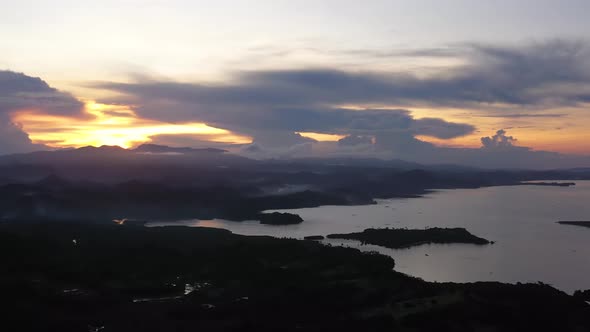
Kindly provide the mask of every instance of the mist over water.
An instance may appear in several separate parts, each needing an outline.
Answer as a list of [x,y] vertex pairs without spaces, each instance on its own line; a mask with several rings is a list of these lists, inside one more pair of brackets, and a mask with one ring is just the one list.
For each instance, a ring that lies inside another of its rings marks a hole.
[[[440,245],[424,245],[407,249],[394,250],[372,246],[361,246],[356,242],[347,240],[346,244],[366,250],[375,250],[392,256],[396,261],[396,270],[431,281],[471,282],[476,281],[527,282],[543,282],[570,293],[578,289],[590,289],[590,228],[556,224],[560,220],[590,220],[590,181],[578,181],[575,187],[517,186],[448,190],[438,191],[423,198],[380,200],[378,205],[354,206],[329,206],[279,211],[299,214],[306,221],[298,225],[278,226],[262,225],[255,221],[238,223],[221,220],[197,221],[185,221],[179,223],[191,226],[226,228],[237,234],[300,238],[304,236],[361,231],[366,228],[403,227],[419,229],[429,227],[464,227],[473,234],[497,242],[493,245],[481,246],[460,244]],[[335,245],[343,242],[329,240]],[[150,227],[163,224],[151,223]]]

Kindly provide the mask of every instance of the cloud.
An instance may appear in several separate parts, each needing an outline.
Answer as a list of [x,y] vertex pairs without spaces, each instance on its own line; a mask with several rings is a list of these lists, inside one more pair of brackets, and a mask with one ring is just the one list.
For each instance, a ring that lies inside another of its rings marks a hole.
[[82,103],[77,100],[69,94],[61,92],[51,87],[45,82],[40,79],[9,71],[0,71],[0,154],[23,152],[27,152],[36,150],[47,149],[45,146],[32,143],[29,137],[23,130],[22,126],[11,121],[11,115],[21,110],[34,111],[45,114],[55,114],[73,116],[81,116]]
[[339,140],[338,141],[338,145],[341,146],[350,146],[365,145],[369,145],[374,144],[374,138],[369,136],[349,135]]
[[472,43],[439,48],[372,54],[381,57],[442,57],[460,59],[451,66],[446,65],[425,75],[411,72],[347,71],[330,68],[310,68],[282,70],[235,71],[231,80],[220,84],[188,83],[142,79],[129,83],[108,82],[96,83],[93,87],[115,91],[121,96],[104,101],[134,105],[139,116],[172,122],[199,121],[254,138],[258,150],[286,150],[293,146],[312,146],[303,150],[314,154],[313,147],[328,147],[300,136],[295,132],[312,132],[347,136],[334,145],[337,151],[355,151],[362,148],[364,152],[423,162],[461,162],[472,165],[532,165],[524,159],[550,161],[564,158],[559,155],[537,151],[515,145],[516,140],[504,132],[482,139],[483,149],[460,149],[442,148],[416,138],[422,136],[449,139],[471,134],[477,129],[472,124],[451,122],[435,117],[416,119],[407,109],[414,107],[476,109],[481,116],[513,118],[553,118],[567,116],[559,112],[546,112],[561,107],[580,106],[590,101],[590,46],[584,41],[551,40],[513,46]]
[[[311,147],[301,150],[313,154],[319,145],[336,153],[356,151],[421,162],[462,163],[473,165],[519,166],[530,165],[525,159],[553,161],[562,157],[517,146],[514,138],[501,133],[482,139],[483,149],[455,149],[438,147],[416,137],[427,136],[445,140],[472,134],[476,129],[472,124],[451,122],[434,117],[416,119],[407,108],[426,107],[434,110],[447,107],[477,109],[481,116],[513,118],[557,118],[567,114],[545,111],[554,108],[575,106],[590,101],[590,56],[588,44],[582,41],[552,40],[544,42],[509,46],[475,44],[392,53],[391,56],[456,57],[461,60],[454,66],[446,66],[427,75],[404,72],[348,71],[327,68],[243,71],[233,73],[233,79],[221,84],[185,83],[145,79],[129,83],[105,82],[94,84],[96,88],[114,90],[123,96],[104,101],[135,105],[135,111],[141,116],[170,122],[197,121],[255,138],[257,152],[286,150],[294,146]],[[307,140],[295,132],[311,132],[347,136],[332,146]],[[518,156],[511,155],[515,151],[523,153]],[[487,160],[490,154],[498,160]]]
[[416,142],[404,145],[409,149],[413,148],[413,153],[407,153],[409,161],[431,164],[455,164],[490,169],[548,169],[578,167],[587,167],[590,163],[590,156],[567,155],[555,152],[543,151],[537,151],[527,147],[517,145],[517,138],[509,134],[504,130],[498,130],[494,135],[481,138],[482,148],[456,148],[440,147]]
[[568,115],[564,113],[541,113],[537,114],[533,113],[510,113],[508,114],[494,114],[482,115],[478,115],[478,117],[503,118],[560,118],[565,117]]
[[461,56],[465,49],[459,45],[451,45],[453,46],[442,47],[438,47],[415,49],[406,49],[400,50],[396,49],[392,50],[379,50],[353,49],[345,50],[341,53],[348,55],[368,57],[379,58],[387,58],[396,59],[401,57],[420,58],[418,57],[435,58],[451,58]]
[[[232,83],[221,85],[186,84],[170,82],[147,81],[135,83],[103,83],[96,86],[136,95],[150,95],[155,99],[168,98],[205,105],[222,103],[229,104],[246,103],[261,106],[283,106],[351,104],[402,104],[413,105],[426,103],[460,105],[495,104],[524,105],[570,105],[576,102],[587,102],[590,96],[590,49],[584,41],[553,40],[540,43],[532,43],[518,47],[471,44],[464,45],[462,55],[453,49],[465,64],[442,69],[437,73],[423,77],[410,73],[397,73],[362,71],[349,72],[331,69],[305,69],[237,72]],[[427,49],[421,53],[433,53]]]
[[414,131],[416,135],[428,136],[443,139],[449,139],[467,135],[471,133],[475,130],[475,127],[469,124],[448,122],[438,118],[421,118],[423,119],[416,120],[414,124]]
[[22,110],[37,110],[41,113],[48,114],[46,113],[70,116],[81,116],[83,104],[71,95],[57,90],[51,87],[45,82],[39,78],[31,77],[24,74],[10,71],[0,71],[0,113],[7,114]]
[[[545,151],[537,151],[517,145],[517,138],[500,129],[495,134],[481,139],[482,147],[474,149],[440,147],[416,138],[416,136],[428,136],[445,139],[463,136],[474,132],[475,128],[468,124],[454,123],[435,118],[414,118],[409,111],[401,109],[351,109],[311,103],[307,106],[299,101],[283,104],[267,101],[263,103],[242,104],[242,100],[220,100],[218,104],[211,100],[201,104],[190,97],[195,85],[175,84],[167,93],[143,95],[133,94],[125,97],[135,99],[138,113],[166,104],[170,107],[159,109],[173,114],[178,110],[183,110],[195,120],[205,119],[226,128],[240,132],[251,133],[254,138],[253,144],[233,146],[221,143],[232,151],[256,158],[283,158],[345,156],[395,158],[428,164],[459,164],[487,168],[546,168],[588,166],[590,158],[571,156]],[[22,128],[11,120],[10,114],[23,109],[35,109],[40,112],[80,116],[81,104],[70,95],[55,90],[39,79],[9,72],[0,74],[2,79],[0,94],[0,153],[8,153],[38,150],[46,147],[33,144]],[[154,141],[186,145],[207,145],[201,136],[186,137],[161,135],[154,137]],[[347,136],[337,142],[319,142],[295,133],[299,131],[338,134]]]
[[[368,101],[374,99],[363,94],[376,95],[375,91],[368,82],[364,87],[358,85],[358,80],[352,76],[349,88],[342,81],[342,76],[347,73],[319,71],[321,72],[297,72],[251,73],[242,75],[240,79],[241,84],[218,86],[206,86],[194,84],[162,82],[128,83],[106,83],[99,86],[127,94],[123,99],[105,101],[131,104],[136,105],[136,112],[142,116],[165,121],[203,121],[212,126],[231,130],[243,134],[255,137],[266,131],[276,133],[280,131],[295,132],[316,132],[332,134],[365,134],[377,131],[401,130],[412,131],[419,135],[426,135],[441,138],[450,138],[466,135],[475,130],[473,126],[466,124],[453,124],[440,119],[413,119],[408,110],[392,109],[374,109],[354,110],[337,107],[337,104],[361,100]],[[317,90],[320,85],[326,85],[323,91]],[[332,89],[331,84],[340,86]]]
[[246,156],[260,159],[273,158],[284,158],[317,157],[321,158],[336,157],[346,157],[392,159],[398,159],[425,164],[453,164],[488,169],[549,169],[579,167],[587,167],[590,163],[590,156],[567,155],[554,152],[532,150],[531,148],[516,145],[517,140],[514,136],[508,135],[506,131],[501,130],[493,135],[482,138],[482,146],[478,148],[462,148],[440,147],[416,138],[408,133],[401,132],[395,133],[382,133],[373,138],[369,137],[356,137],[352,135],[342,139],[338,142],[300,143],[287,148],[267,147],[256,144],[248,145],[240,148],[237,152]]
[[289,147],[302,144],[309,143],[313,143],[318,141],[311,138],[305,137],[297,133],[286,131],[273,131],[267,130],[259,132],[254,138],[254,142],[253,143],[267,147]]
[[518,140],[512,136],[507,136],[506,131],[501,129],[496,132],[496,134],[490,137],[481,137],[482,148],[487,149],[500,149],[515,148],[515,144]]
[[6,154],[28,152],[39,150],[47,150],[46,146],[37,144],[33,144],[29,137],[18,124],[13,123],[6,115],[0,113],[0,154]]
[[[569,106],[590,101],[590,54],[588,44],[577,41],[554,40],[517,47],[470,44],[448,49],[465,61],[460,65],[442,68],[436,73],[423,77],[416,74],[367,71],[346,71],[331,69],[305,69],[249,71],[235,72],[232,80],[223,84],[184,83],[143,79],[130,83],[105,82],[93,84],[96,88],[112,90],[125,96],[104,101],[137,105],[136,111],[142,116],[171,122],[200,120],[217,127],[229,129],[251,135],[265,126],[274,130],[309,131],[314,129],[329,131],[328,127],[346,126],[346,121],[375,122],[405,121],[402,113],[389,110],[389,114],[377,110],[396,105],[403,107],[428,106],[434,108],[445,106],[477,108],[493,116],[522,117],[547,117],[551,115],[533,115],[540,110],[561,106]],[[421,127],[425,134],[444,139],[455,137],[454,130],[469,132],[469,127],[459,128],[435,119],[423,119]],[[364,117],[343,109],[341,105],[354,105],[366,109]],[[416,54],[442,54],[438,49],[412,50]],[[512,110],[526,105],[529,113],[517,115]]]
[[[241,78],[243,85],[207,86],[195,84],[162,82],[128,83],[110,83],[100,85],[127,94],[121,99],[106,101],[136,105],[135,110],[139,115],[164,121],[202,121],[212,126],[230,130],[237,133],[254,137],[255,141],[278,145],[282,142],[292,144],[300,143],[303,138],[295,136],[294,132],[311,132],[346,135],[373,135],[379,132],[408,132],[414,135],[424,135],[445,139],[463,136],[472,133],[475,129],[473,125],[452,123],[436,118],[414,119],[408,110],[398,109],[370,109],[355,110],[338,107],[330,103],[344,101],[339,95],[362,94],[352,86],[349,91],[335,91],[319,92],[314,88],[319,84],[340,80],[341,72],[334,72],[334,78],[324,72],[311,73],[306,71],[300,78],[291,77],[291,73],[282,73],[289,77],[283,81],[280,73],[273,73],[269,79],[264,72],[259,75],[253,73],[247,74]],[[365,88],[367,92],[372,93],[370,88]]]

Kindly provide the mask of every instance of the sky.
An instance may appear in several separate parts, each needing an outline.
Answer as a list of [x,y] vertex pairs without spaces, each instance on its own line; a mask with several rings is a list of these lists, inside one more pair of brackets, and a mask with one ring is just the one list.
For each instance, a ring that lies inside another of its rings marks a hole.
[[170,1],[131,0],[77,1],[0,1],[0,154],[85,146],[118,145],[129,149],[143,143],[201,147],[214,146],[256,158],[341,156],[391,158],[430,163],[459,163],[482,167],[590,167],[590,22],[585,18],[590,9],[590,1],[511,0],[481,1],[456,0],[370,1],[264,1]]

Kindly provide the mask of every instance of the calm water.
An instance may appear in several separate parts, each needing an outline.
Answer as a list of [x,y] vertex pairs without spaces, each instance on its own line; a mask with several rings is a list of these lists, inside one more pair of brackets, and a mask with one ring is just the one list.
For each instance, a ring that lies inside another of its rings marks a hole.
[[568,292],[580,289],[590,289],[590,228],[555,224],[559,220],[590,220],[590,181],[578,181],[576,187],[556,187],[522,186],[451,190],[438,191],[423,198],[382,200],[377,205],[359,206],[333,206],[279,211],[299,214],[306,221],[300,225],[282,226],[262,225],[256,222],[237,223],[220,220],[181,222],[186,225],[225,228],[237,234],[300,238],[309,235],[324,235],[337,232],[353,232],[372,227],[403,227],[414,228],[437,227],[464,227],[476,235],[495,241],[496,245],[482,246],[454,244],[448,245],[424,245],[408,249],[393,250],[371,246],[359,246],[355,241],[349,241],[345,244],[368,250],[375,250],[392,256],[396,261],[396,270],[431,281],[444,281],[467,282],[473,281],[532,282],[542,281]]

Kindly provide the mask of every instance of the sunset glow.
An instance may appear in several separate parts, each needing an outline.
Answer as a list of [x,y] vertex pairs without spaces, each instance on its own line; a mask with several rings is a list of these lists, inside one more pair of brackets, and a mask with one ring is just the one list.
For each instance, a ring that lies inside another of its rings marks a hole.
[[322,141],[335,142],[345,137],[347,135],[327,134],[323,133],[307,132],[298,132],[301,136],[313,139],[318,141]]
[[[536,167],[535,158],[544,154],[560,162],[564,156],[590,156],[590,41],[586,38],[588,2],[565,6],[558,2],[523,0],[527,5],[511,3],[443,4],[438,1],[374,1],[369,5],[359,2],[320,1],[310,5],[287,1],[227,2],[148,1],[137,8],[137,2],[108,1],[100,6],[58,0],[48,3],[39,1],[35,6],[13,1],[2,20],[0,55],[0,144],[0,154],[23,153],[46,148],[75,148],[90,145],[114,145],[131,148],[146,142],[177,147],[217,147],[252,158],[317,157],[344,155],[413,161],[423,163],[451,162],[480,161],[475,155],[499,132],[512,150],[530,152],[525,158]],[[503,24],[488,24],[489,15],[502,18]],[[46,13],[68,13],[55,20]],[[506,157],[506,164],[516,163],[515,159]],[[255,146],[248,150],[244,145],[254,142]]]
[[429,108],[411,108],[412,114],[416,119],[437,117],[452,122],[470,123],[476,126],[477,130],[471,134],[464,136],[448,139],[439,139],[427,136],[416,136],[421,140],[433,143],[439,146],[466,148],[479,148],[481,144],[481,138],[500,129],[506,129],[518,139],[517,144],[521,146],[525,146],[535,150],[553,151],[576,154],[590,154],[590,148],[586,142],[590,141],[590,133],[587,129],[590,122],[590,116],[585,107],[590,107],[587,104],[584,108],[567,108],[553,109],[546,111],[538,111],[532,115],[525,110],[521,111],[504,111],[505,115],[501,113],[491,116],[483,111],[475,109]]
[[86,103],[85,110],[87,118],[78,118],[54,115],[42,114],[32,111],[22,111],[15,114],[13,118],[14,122],[20,124],[34,143],[43,144],[51,147],[62,148],[109,145],[127,148],[152,141],[152,137],[160,135],[191,135],[207,141],[215,142],[246,143],[251,142],[251,138],[231,133],[230,131],[209,126],[204,123],[195,122],[178,124],[166,123],[140,118],[128,107],[124,106],[100,104],[91,101]]

